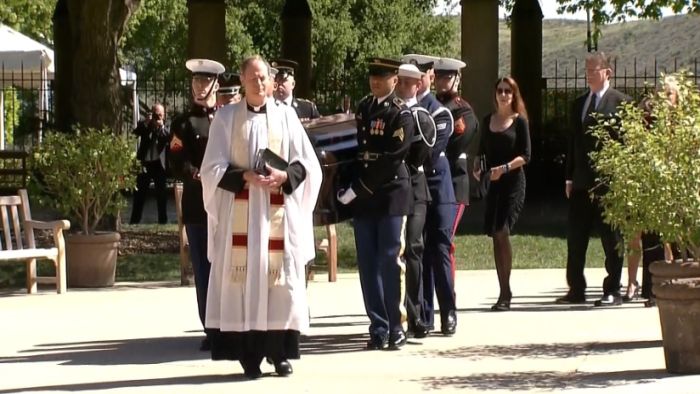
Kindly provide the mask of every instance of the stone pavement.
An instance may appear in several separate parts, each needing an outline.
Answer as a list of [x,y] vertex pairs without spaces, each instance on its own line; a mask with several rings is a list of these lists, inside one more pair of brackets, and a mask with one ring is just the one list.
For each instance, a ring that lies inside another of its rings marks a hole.
[[[292,361],[295,373],[286,379],[275,376],[271,365],[263,364],[264,377],[255,381],[244,380],[238,362],[211,362],[198,348],[200,339],[194,290],[169,283],[120,283],[112,289],[90,290],[73,289],[61,296],[44,289],[39,295],[25,295],[21,291],[0,293],[0,393],[113,393],[412,393],[428,391],[445,392],[533,392],[700,393],[700,376],[676,376],[665,373],[658,313],[655,308],[644,308],[641,302],[605,309],[592,308],[592,300],[600,294],[600,287],[589,288],[589,304],[582,306],[557,306],[552,300],[565,292],[564,270],[517,270],[513,272],[513,311],[498,314],[488,310],[498,293],[495,271],[460,271],[457,280],[459,323],[457,334],[449,339],[436,334],[421,340],[412,339],[401,351],[363,351],[367,328],[357,274],[341,274],[337,283],[328,283],[321,273],[309,286],[312,326],[302,345],[302,360]],[[586,272],[590,284],[600,284],[605,271],[591,268]]]

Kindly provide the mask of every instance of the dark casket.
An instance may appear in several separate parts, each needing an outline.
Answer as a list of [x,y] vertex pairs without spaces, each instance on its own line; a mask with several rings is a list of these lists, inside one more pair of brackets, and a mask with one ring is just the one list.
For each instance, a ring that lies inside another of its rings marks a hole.
[[356,123],[354,114],[337,114],[316,119],[304,125],[321,165],[323,175],[323,179],[320,189],[318,199],[314,212],[314,225],[318,226],[339,223],[352,217],[352,209],[338,201],[336,195],[340,189],[348,187],[352,179],[352,167],[356,160],[358,147]]

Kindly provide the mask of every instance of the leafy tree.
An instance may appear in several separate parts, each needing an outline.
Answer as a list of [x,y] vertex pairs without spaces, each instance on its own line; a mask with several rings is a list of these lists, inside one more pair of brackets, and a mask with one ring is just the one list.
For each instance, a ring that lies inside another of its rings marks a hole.
[[0,4],[0,23],[4,24],[36,40],[48,45],[53,44],[53,34],[51,22],[51,18],[56,4],[56,0],[3,0]]

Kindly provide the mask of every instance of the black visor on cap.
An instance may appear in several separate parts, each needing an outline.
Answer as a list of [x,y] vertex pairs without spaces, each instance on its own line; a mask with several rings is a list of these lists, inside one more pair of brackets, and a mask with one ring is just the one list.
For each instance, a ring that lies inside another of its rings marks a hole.
[[435,73],[436,77],[445,76],[451,76],[458,75],[458,71],[456,70],[435,70]]
[[416,63],[412,63],[416,65],[416,66],[420,71],[425,73],[426,72],[434,67],[434,62],[430,62],[421,64]]
[[368,69],[369,75],[374,76],[382,76],[397,75],[399,67],[402,63],[399,61],[393,59],[381,58],[368,58]]

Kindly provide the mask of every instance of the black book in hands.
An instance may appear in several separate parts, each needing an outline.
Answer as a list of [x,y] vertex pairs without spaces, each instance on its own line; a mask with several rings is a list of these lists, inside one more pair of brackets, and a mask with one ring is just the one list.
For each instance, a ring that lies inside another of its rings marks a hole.
[[273,168],[283,171],[288,167],[288,163],[282,158],[268,148],[263,149],[259,149],[256,153],[254,163],[254,171],[265,176],[269,175],[269,170],[265,167],[266,164]]

